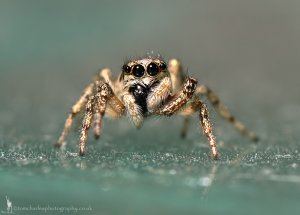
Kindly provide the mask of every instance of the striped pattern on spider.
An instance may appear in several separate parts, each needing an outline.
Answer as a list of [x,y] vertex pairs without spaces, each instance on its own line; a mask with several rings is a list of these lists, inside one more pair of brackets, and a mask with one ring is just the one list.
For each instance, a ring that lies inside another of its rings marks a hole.
[[159,57],[148,57],[139,59],[131,60],[123,65],[121,73],[117,79],[112,78],[111,72],[109,68],[102,69],[93,82],[84,89],[83,93],[73,106],[66,120],[63,131],[55,146],[59,147],[63,145],[71,127],[74,117],[85,108],[85,112],[80,135],[79,151],[79,155],[84,155],[86,148],[88,130],[93,123],[94,133],[96,138],[100,138],[103,117],[108,116],[114,118],[119,118],[128,114],[136,128],[141,128],[143,124],[144,119],[156,115],[163,115],[170,116],[177,114],[184,117],[184,125],[181,132],[181,136],[185,138],[188,128],[189,117],[196,112],[199,115],[200,127],[207,138],[211,149],[212,159],[218,159],[219,157],[213,127],[209,117],[209,113],[207,107],[199,97],[206,96],[222,117],[229,122],[244,135],[255,141],[257,140],[257,136],[246,128],[243,124],[234,117],[211,89],[204,85],[197,85],[197,81],[194,77],[186,77],[182,71],[181,63],[176,58],[169,61],[168,65]]

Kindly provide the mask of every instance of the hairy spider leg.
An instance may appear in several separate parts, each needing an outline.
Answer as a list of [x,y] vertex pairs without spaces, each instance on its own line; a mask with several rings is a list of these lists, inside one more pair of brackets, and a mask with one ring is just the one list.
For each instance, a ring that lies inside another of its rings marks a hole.
[[82,127],[80,136],[79,151],[79,155],[84,155],[86,145],[87,137],[87,132],[90,127],[90,126],[92,122],[93,112],[95,100],[95,98],[94,96],[90,96],[86,104],[86,110],[84,118],[82,123]]
[[[186,77],[183,72],[181,62],[177,59],[171,59],[168,64],[168,71],[170,72],[170,76],[172,81],[172,89],[173,93],[174,93],[178,92],[181,88]],[[187,133],[189,125],[189,120],[190,122],[189,116],[183,116],[183,126],[181,130],[180,136],[184,139],[187,135]]]
[[99,81],[96,81],[95,83],[95,87],[97,88],[95,97],[94,116],[94,135],[97,140],[100,137],[102,120],[103,116],[105,112],[107,101],[108,94],[110,93],[106,85],[107,84],[102,84],[101,86]]
[[197,80],[191,77],[188,77],[183,86],[183,89],[177,92],[174,96],[170,97],[170,99],[165,105],[158,109],[155,113],[165,115],[171,116],[184,106],[192,97],[195,91],[197,83]]
[[183,89],[178,92],[174,96],[168,103],[157,111],[157,114],[165,115],[170,116],[174,114],[186,105],[189,101],[193,101],[192,102],[189,107],[190,113],[182,115],[187,116],[199,109],[199,116],[203,132],[206,136],[209,142],[213,158],[213,159],[217,160],[219,156],[216,144],[216,139],[213,133],[213,127],[211,122],[210,122],[208,110],[205,104],[198,99],[193,98],[194,93],[196,89],[197,84],[197,80],[193,78],[189,77],[183,85]]
[[69,133],[71,126],[72,126],[74,117],[81,111],[83,106],[85,105],[87,101],[89,96],[91,96],[91,95],[93,91],[93,83],[91,83],[85,88],[82,94],[72,107],[70,112],[65,122],[64,128],[58,140],[55,144],[56,147],[60,147],[64,144],[65,140],[65,139]]
[[219,114],[219,115],[230,123],[242,134],[247,137],[254,141],[255,141],[259,140],[255,133],[247,129],[245,125],[234,117],[227,107],[221,102],[219,98],[211,89],[204,85],[199,85],[196,90],[195,95],[201,96],[203,95],[207,97],[211,104],[212,104]]
[[213,133],[213,127],[211,122],[210,122],[208,109],[207,109],[206,105],[199,100],[199,105],[200,107],[199,116],[203,132],[206,136],[209,142],[212,154],[214,160],[216,160],[220,157],[219,156],[216,143],[216,139]]
[[[95,136],[98,137],[100,136],[101,130],[102,119],[105,113],[107,105],[110,101],[114,103],[118,103],[115,108],[114,110],[116,111],[120,111],[119,115],[121,116],[124,112],[124,107],[120,100],[116,97],[112,89],[108,83],[102,83],[99,81],[95,81],[95,96],[90,96],[90,97],[86,105],[86,112],[83,120],[81,132],[80,136],[79,151],[79,155],[84,155],[86,146],[87,138],[87,132],[91,125],[94,119],[94,128]],[[93,116],[94,114],[94,118],[93,120]]]
[[109,68],[105,68],[101,70],[99,74],[100,79],[99,80],[104,83],[104,82],[108,84],[110,88],[111,93],[105,110],[105,115],[106,115],[114,119],[119,118],[124,115],[125,107],[123,103],[121,101],[116,95],[117,95],[122,91],[122,87],[120,83],[119,79],[114,80],[112,77],[112,74],[110,69]]

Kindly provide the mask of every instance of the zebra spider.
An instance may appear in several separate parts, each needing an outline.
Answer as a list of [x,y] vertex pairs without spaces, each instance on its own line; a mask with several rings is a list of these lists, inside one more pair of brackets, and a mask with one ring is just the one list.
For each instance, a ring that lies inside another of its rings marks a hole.
[[222,117],[229,122],[244,135],[253,140],[257,140],[257,136],[246,128],[243,124],[234,117],[211,89],[204,85],[197,85],[197,79],[190,77],[186,77],[182,71],[180,60],[175,59],[169,60],[168,66],[160,57],[147,57],[142,59],[131,60],[123,65],[121,73],[117,79],[112,78],[111,72],[109,68],[102,69],[93,82],[88,85],[84,90],[82,95],[74,104],[66,120],[63,131],[59,139],[55,145],[58,147],[62,146],[69,131],[75,116],[85,108],[85,113],[80,134],[79,155],[84,155],[86,147],[87,137],[88,130],[93,123],[95,138],[99,138],[101,133],[103,116],[108,116],[114,118],[119,118],[128,114],[136,128],[142,127],[144,119],[156,115],[163,115],[170,116],[177,114],[184,117],[184,125],[181,132],[181,136],[185,138],[188,128],[188,121],[190,116],[196,112],[199,114],[200,126],[208,140],[210,146],[213,159],[218,159],[219,156],[216,144],[216,139],[213,133],[213,127],[209,117],[209,113],[206,105],[200,99],[201,96],[206,96]]

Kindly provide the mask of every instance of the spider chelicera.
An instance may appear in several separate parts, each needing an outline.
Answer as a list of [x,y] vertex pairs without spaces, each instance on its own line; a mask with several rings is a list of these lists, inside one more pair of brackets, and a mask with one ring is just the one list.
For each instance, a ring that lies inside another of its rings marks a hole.
[[99,138],[101,133],[102,125],[102,119],[104,115],[114,118],[119,118],[128,114],[136,128],[140,128],[145,118],[155,115],[161,115],[170,116],[177,114],[184,117],[184,125],[180,135],[185,138],[188,128],[188,119],[193,113],[198,113],[200,124],[204,134],[207,138],[210,146],[213,159],[218,159],[219,156],[216,144],[216,139],[213,133],[213,127],[210,121],[207,106],[200,99],[201,96],[206,96],[222,117],[228,121],[244,135],[255,141],[257,137],[254,133],[250,131],[239,121],[234,117],[211,89],[204,85],[197,85],[197,79],[185,76],[182,70],[181,63],[176,58],[169,61],[168,66],[161,58],[147,57],[142,59],[131,60],[124,64],[121,73],[117,79],[112,78],[111,72],[109,68],[102,69],[93,82],[84,89],[83,93],[73,106],[66,120],[63,131],[59,139],[55,145],[58,147],[62,146],[69,131],[75,116],[85,108],[85,113],[80,134],[79,155],[84,155],[86,147],[88,129],[93,125],[95,137]]

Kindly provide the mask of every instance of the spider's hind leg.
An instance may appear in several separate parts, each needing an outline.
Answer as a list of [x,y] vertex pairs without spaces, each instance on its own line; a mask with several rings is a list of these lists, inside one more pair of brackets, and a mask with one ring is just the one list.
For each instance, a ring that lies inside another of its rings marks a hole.
[[207,97],[210,102],[215,108],[221,117],[228,121],[230,123],[242,134],[247,137],[254,141],[256,141],[259,139],[258,138],[255,133],[247,129],[245,125],[234,117],[227,107],[222,103],[217,95],[209,88],[204,85],[201,85],[197,87],[195,94],[199,96],[204,95]]

